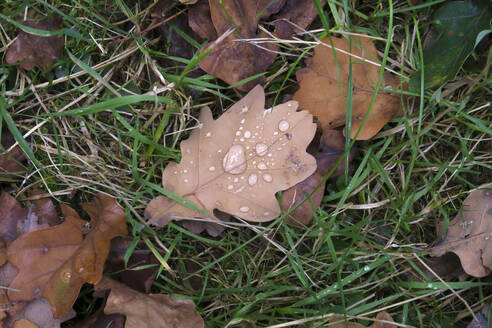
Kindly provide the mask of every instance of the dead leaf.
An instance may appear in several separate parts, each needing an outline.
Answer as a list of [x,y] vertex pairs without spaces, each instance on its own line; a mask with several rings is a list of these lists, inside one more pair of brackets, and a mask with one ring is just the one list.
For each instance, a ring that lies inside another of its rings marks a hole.
[[171,220],[181,220],[197,217],[218,220],[214,213],[214,209],[254,222],[263,222],[273,220],[281,213],[274,193],[289,188],[310,176],[316,168],[315,158],[306,153],[305,149],[315,134],[316,126],[312,121],[312,116],[306,111],[296,112],[297,104],[294,100],[269,109],[264,109],[265,98],[263,88],[257,86],[216,120],[213,119],[210,109],[206,107],[201,110],[200,125],[187,140],[181,142],[182,159],[180,164],[169,163],[163,174],[163,188],[205,210],[206,213],[191,209],[162,195],[151,201],[144,212],[151,223],[163,226]]
[[30,193],[30,197],[34,199],[30,202],[33,204],[32,213],[38,218],[38,223],[43,224],[47,224],[50,226],[54,226],[60,224],[61,220],[58,214],[52,201],[45,192],[39,189],[35,189]]
[[14,137],[9,132],[4,130],[1,135],[1,144],[3,149],[0,154],[0,178],[6,178],[13,179],[22,177],[25,170],[25,168],[22,164],[26,158],[24,153],[19,146],[15,147],[9,151],[8,151],[12,145],[14,145],[15,141]]
[[[142,240],[128,259],[127,267],[125,267],[124,257],[127,250],[130,246],[132,239],[128,237],[117,237],[111,241],[110,253],[106,262],[106,270],[104,271],[117,274],[112,274],[113,279],[117,280],[134,289],[141,292],[149,292],[160,266],[159,262],[152,253],[152,252],[145,248],[145,244]],[[153,263],[154,267],[136,270],[138,267],[143,266],[152,265]]]
[[[396,328],[398,327],[390,322],[394,322],[390,314],[384,311],[378,313],[375,319],[373,324],[367,327],[361,324],[352,322],[348,322],[347,324],[344,322],[328,326],[331,328]],[[336,320],[339,321],[339,319]]]
[[156,327],[163,328],[195,328],[204,327],[204,321],[196,311],[192,300],[173,300],[168,295],[162,294],[143,294],[129,288],[107,277],[103,277],[101,281],[95,286],[95,291],[111,290],[107,300],[104,312],[108,314],[120,313],[126,315],[125,328],[152,328]]
[[[366,61],[378,62],[376,49],[371,41],[367,38],[352,38],[352,50],[349,49],[349,41],[344,38],[331,37],[332,44],[335,49],[331,48],[329,38],[322,39],[323,43],[315,47],[314,56],[306,61],[306,67],[298,71],[296,75],[300,88],[294,95],[293,99],[299,101],[299,108],[309,110],[313,115],[317,116],[323,131],[346,125],[346,115],[347,84],[349,73],[349,53],[352,54],[353,93],[352,98],[352,123],[351,136],[353,137],[359,128],[368,109],[374,91],[374,87],[378,81],[379,67]],[[389,75],[385,75],[375,102],[371,109],[369,116],[357,140],[367,140],[373,136],[393,117],[401,113],[400,97],[385,91],[383,87],[388,86],[394,88],[398,87],[399,80]]]
[[188,23],[190,28],[198,35],[203,39],[210,40],[215,40],[217,37],[217,33],[211,19],[210,8],[207,0],[199,0],[197,3],[190,7],[188,11]]
[[492,267],[492,184],[481,185],[477,190],[472,191],[464,201],[460,212],[449,224],[445,239],[437,245],[431,249],[434,256],[440,256],[448,252],[453,252],[460,258],[461,264],[465,272],[470,275],[476,277],[484,277],[491,273]]
[[81,220],[76,212],[66,205],[62,205],[62,211],[66,219],[61,225],[24,234],[12,242],[7,249],[8,261],[19,269],[19,273],[9,287],[20,291],[9,290],[8,297],[14,301],[27,301],[38,296],[48,299],[52,306],[55,319],[59,318],[68,313],[76,299],[82,284],[86,282],[94,284],[101,280],[104,263],[109,252],[110,240],[114,237],[127,234],[126,228],[125,213],[112,197],[100,193],[89,203],[83,204],[84,209],[92,219],[91,223],[92,229],[84,239],[83,230],[88,221]]
[[[317,163],[317,170],[310,176],[296,185],[288,189],[282,193],[282,210],[287,211],[301,201],[305,199],[307,195],[311,194],[333,167],[345,150],[345,139],[340,130],[327,130],[323,135],[321,143],[320,150],[316,152],[315,156]],[[307,225],[313,220],[313,208],[316,210],[321,204],[325,189],[325,182],[311,197],[289,214],[285,219],[287,223],[295,225],[301,224]],[[344,174],[345,165],[342,161],[329,178],[332,181]],[[349,157],[349,162],[353,155],[356,148],[352,148]]]
[[[276,21],[273,22],[275,29],[274,35],[282,39],[287,39],[291,38],[293,34],[301,32],[309,26],[317,16],[318,13],[312,0],[287,0],[284,6],[276,17]],[[325,5],[325,1],[321,0],[321,5]]]
[[[6,62],[10,64],[20,61],[19,67],[23,69],[28,70],[37,67],[44,70],[51,66],[56,60],[60,58],[64,47],[64,36],[54,36],[44,37],[35,35],[20,31],[15,42],[9,48],[6,55]],[[61,28],[61,17],[54,15],[39,22],[31,21],[22,21],[21,24],[33,28],[49,31],[57,30]]]
[[[272,1],[262,0],[242,0],[222,2],[211,0],[209,2],[211,18],[219,37],[235,26],[236,30],[224,39],[217,43],[210,43],[203,50],[211,50],[211,52],[199,62],[199,66],[206,72],[222,80],[231,85],[256,74],[263,73],[275,60],[277,47],[271,43],[262,44],[263,49],[250,42],[241,41],[237,39],[247,39],[266,36],[262,33],[257,35],[256,31],[259,19],[270,15],[278,9],[275,5],[267,6]],[[264,81],[264,76],[236,87],[238,90],[245,91],[252,89],[255,85]]]

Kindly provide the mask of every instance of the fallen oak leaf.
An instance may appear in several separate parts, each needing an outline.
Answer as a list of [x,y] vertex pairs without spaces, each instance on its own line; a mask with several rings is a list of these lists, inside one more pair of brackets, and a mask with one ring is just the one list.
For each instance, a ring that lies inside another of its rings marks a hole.
[[[316,170],[315,158],[304,151],[315,134],[316,126],[312,121],[312,116],[306,111],[297,112],[297,103],[292,101],[264,110],[265,99],[263,87],[257,86],[216,120],[213,119],[210,109],[206,107],[201,110],[199,128],[194,130],[189,138],[181,143],[182,158],[180,164],[169,163],[163,174],[163,185],[165,189],[200,208],[204,209],[206,213],[190,208],[163,196],[159,196],[150,202],[145,211],[145,216],[151,223],[164,226],[171,220],[182,220],[196,217],[217,220],[214,209],[254,222],[263,222],[273,220],[281,213],[274,193],[287,189],[305,179]],[[214,229],[206,229],[210,234]]]
[[445,239],[431,249],[433,256],[441,256],[448,252],[453,252],[460,258],[461,264],[465,272],[470,275],[476,277],[484,277],[492,272],[492,184],[481,185],[477,190],[472,191],[464,201],[460,212],[449,224]]
[[[347,87],[350,63],[349,59],[352,55],[353,94],[352,99],[352,128],[350,134],[353,137],[361,125],[364,117],[369,107],[379,75],[379,67],[366,61],[377,61],[377,53],[373,43],[366,38],[352,38],[352,50],[350,48],[348,39],[331,37],[323,39],[323,43],[318,45],[314,49],[314,56],[306,61],[306,66],[295,74],[300,87],[298,91],[293,95],[293,99],[299,101],[299,108],[309,110],[313,115],[317,116],[323,131],[342,126],[346,124]],[[381,88],[371,109],[369,116],[357,138],[359,140],[367,140],[373,136],[393,117],[401,113],[400,97],[394,95]],[[399,80],[386,73],[381,85],[395,88],[399,85]]]
[[113,198],[99,193],[91,202],[81,205],[91,218],[92,229],[84,239],[83,231],[88,221],[81,220],[75,211],[66,205],[62,205],[62,211],[66,220],[60,225],[24,234],[11,243],[7,249],[8,261],[18,268],[19,272],[11,284],[8,294],[10,300],[17,301],[27,301],[38,296],[48,299],[52,307],[54,318],[59,318],[68,313],[76,299],[82,284],[86,282],[94,284],[101,280],[104,263],[109,252],[110,240],[114,237],[127,234],[125,214]]
[[[276,45],[269,43],[264,44],[263,49],[250,42],[238,41],[238,39],[247,39],[267,36],[263,32],[256,34],[259,19],[270,15],[278,9],[276,5],[268,6],[270,0],[242,0],[222,2],[214,0],[209,0],[210,14],[219,39],[205,47],[203,51],[212,51],[199,62],[199,68],[231,85],[247,78],[266,71],[276,58]],[[252,81],[236,86],[237,90],[246,91],[252,89],[255,85],[264,81],[264,77],[259,77]],[[237,29],[223,40],[219,37],[233,28]]]
[[173,300],[168,295],[162,294],[144,294],[136,291],[107,277],[103,277],[99,283],[95,286],[95,291],[98,292],[110,289],[110,293],[108,297],[104,311],[105,314],[111,314],[120,313],[126,315],[125,328],[149,328],[153,327],[164,328],[197,328],[204,327],[204,322],[200,315],[196,312],[193,301],[189,300]]
[[[43,70],[51,66],[56,60],[60,58],[64,47],[64,36],[51,36],[45,37],[27,33],[21,29],[16,40],[9,48],[6,55],[6,61],[10,64],[20,61],[19,67],[26,70],[30,70],[37,67]],[[61,17],[54,15],[39,22],[29,21],[24,21],[20,24],[33,28],[49,31],[57,30],[61,28]]]

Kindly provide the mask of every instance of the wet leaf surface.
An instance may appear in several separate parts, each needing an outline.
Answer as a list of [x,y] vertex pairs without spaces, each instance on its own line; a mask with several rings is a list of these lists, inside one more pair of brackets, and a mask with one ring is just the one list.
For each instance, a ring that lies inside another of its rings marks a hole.
[[[331,44],[328,38],[322,40],[325,45],[321,44],[315,47],[313,57],[306,60],[306,67],[298,71],[296,75],[300,88],[294,95],[293,99],[299,101],[299,108],[308,110],[317,117],[324,131],[343,126],[346,122],[347,86],[350,65],[349,58],[351,52],[352,56],[353,94],[352,99],[352,123],[351,136],[354,136],[360,126],[369,106],[379,74],[379,67],[366,61],[377,62],[377,52],[371,41],[367,38],[352,39],[352,49],[350,50],[348,39],[331,37],[332,43],[336,51],[327,46]],[[400,97],[390,93],[381,88],[368,118],[357,139],[366,140],[374,136],[391,118],[401,114]],[[386,75],[381,85],[397,88],[399,81],[391,76]]]
[[460,212],[449,224],[445,239],[431,249],[434,256],[441,256],[448,252],[453,252],[460,258],[461,264],[465,272],[470,275],[476,277],[482,277],[486,276],[492,272],[492,189],[492,184],[482,185],[478,190],[473,190],[464,201]]
[[[7,63],[11,63],[20,62],[19,67],[23,69],[28,70],[38,67],[39,69],[44,70],[51,66],[56,60],[60,58],[64,47],[64,36],[51,36],[47,37],[35,35],[20,31],[15,42],[9,48],[6,55],[6,59]],[[61,28],[61,18],[55,15],[38,22],[30,21],[22,21],[21,24],[32,28],[49,31],[57,30]]]
[[62,211],[66,220],[60,225],[27,233],[14,240],[7,249],[8,261],[20,270],[9,287],[20,291],[9,290],[9,299],[13,301],[27,301],[39,296],[48,299],[51,304],[55,318],[60,318],[68,313],[76,299],[82,284],[87,282],[94,284],[101,279],[104,263],[109,252],[110,240],[114,237],[127,234],[125,214],[113,198],[99,193],[90,203],[83,204],[84,209],[92,219],[90,232],[84,238],[83,233],[84,229],[87,225],[87,221],[81,220],[76,212],[66,205],[62,205]]
[[[163,173],[163,185],[165,189],[206,211],[205,213],[192,209],[164,196],[160,196],[151,201],[144,212],[151,223],[163,226],[171,220],[191,219],[195,217],[218,220],[214,213],[214,209],[254,222],[261,222],[273,220],[281,213],[274,193],[289,188],[311,175],[316,169],[315,158],[304,151],[315,134],[316,126],[312,121],[312,116],[305,111],[297,112],[297,102],[291,101],[277,106],[272,109],[264,109],[265,98],[263,89],[258,85],[247,95],[230,108],[218,120],[213,120],[210,108],[203,108],[199,119],[201,123],[199,127],[193,131],[189,139],[181,142],[182,159],[180,164],[170,162]],[[213,228],[209,228],[209,233],[214,233]]]
[[160,328],[197,328],[204,327],[204,321],[196,311],[192,300],[173,300],[168,295],[162,294],[146,294],[140,293],[107,277],[104,277],[95,287],[95,291],[111,290],[103,313],[108,314],[122,313],[126,316],[125,328],[147,328],[156,327],[156,322]]

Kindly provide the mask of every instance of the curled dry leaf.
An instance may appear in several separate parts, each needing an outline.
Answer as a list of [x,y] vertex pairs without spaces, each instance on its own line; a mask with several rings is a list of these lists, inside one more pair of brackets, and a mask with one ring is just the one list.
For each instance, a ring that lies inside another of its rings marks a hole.
[[[263,73],[275,61],[277,47],[271,43],[262,44],[263,49],[250,42],[237,40],[264,37],[263,33],[256,34],[258,22],[261,17],[267,17],[279,9],[274,5],[267,5],[272,1],[264,0],[242,0],[221,2],[214,0],[210,0],[209,4],[212,21],[219,38],[214,42],[207,45],[204,49],[212,51],[199,62],[199,66],[206,72],[222,80],[231,85],[256,74]],[[242,91],[248,91],[257,84],[262,82],[265,78],[258,78],[241,85],[236,88]],[[222,40],[220,36],[235,26],[235,31]]]
[[20,177],[19,173],[23,173],[25,169],[22,163],[26,158],[24,153],[18,145],[9,151],[8,151],[12,145],[14,145],[15,141],[14,137],[7,131],[3,131],[1,135],[1,144],[3,149],[0,153],[0,178],[9,178],[11,179]]
[[[199,128],[193,131],[189,139],[181,142],[182,159],[180,164],[172,163],[167,166],[163,175],[163,184],[164,188],[187,201],[205,210],[207,214],[189,208],[164,196],[160,196],[151,201],[144,212],[151,223],[163,226],[171,220],[179,220],[197,217],[217,220],[214,209],[254,222],[270,221],[279,215],[280,211],[275,193],[289,188],[310,176],[316,168],[315,158],[304,151],[315,134],[316,126],[312,121],[312,116],[306,111],[296,112],[297,104],[294,100],[266,110],[264,108],[264,92],[262,86],[258,86],[234,105],[218,119],[214,121],[209,108],[202,108]],[[213,229],[208,229],[209,233],[214,233]]]
[[162,328],[197,328],[204,327],[204,323],[202,319],[195,309],[193,301],[189,300],[173,300],[168,295],[162,294],[143,294],[131,289],[126,286],[106,277],[103,278],[95,287],[96,292],[98,291],[111,290],[107,300],[104,312],[106,314],[120,313],[126,315],[125,328],[153,328],[157,327]]
[[62,205],[62,211],[66,220],[58,226],[35,231],[22,235],[11,243],[7,249],[8,261],[20,270],[11,284],[8,294],[10,301],[27,301],[39,296],[48,299],[52,307],[55,318],[60,318],[68,313],[76,299],[82,284],[86,282],[94,284],[101,280],[104,263],[109,252],[110,241],[113,237],[127,234],[125,214],[113,198],[99,193],[90,203],[83,204],[84,209],[92,219],[91,223],[92,229],[84,238],[83,232],[88,222],[80,219],[77,213],[68,206]]
[[[394,323],[394,321],[389,313],[383,311],[378,313],[375,319],[373,324],[368,327],[371,328],[397,328],[397,326],[391,323]],[[331,325],[328,327],[335,328],[368,328],[362,324],[350,322],[346,323],[342,322],[337,324]]]
[[492,184],[486,184],[471,192],[468,197],[464,200],[461,211],[449,224],[446,238],[432,249],[432,254],[436,256],[440,256],[448,252],[453,252],[460,258],[461,264],[465,272],[470,275],[476,277],[484,277],[491,273],[492,269]]
[[[352,60],[353,92],[352,99],[352,123],[351,136],[353,137],[361,125],[364,117],[369,107],[379,75],[379,67],[367,61],[377,62],[377,53],[373,43],[366,38],[352,38],[352,50],[350,48],[348,39],[331,37],[331,43],[328,38],[322,39],[323,43],[315,47],[313,57],[306,61],[306,67],[298,71],[296,75],[300,88],[294,95],[293,99],[299,101],[299,108],[308,110],[317,117],[324,131],[346,125],[347,85],[350,65],[349,58],[351,52]],[[369,116],[357,139],[366,140],[373,136],[392,118],[401,113],[400,97],[383,90],[387,86],[395,88],[399,85],[399,80],[389,75],[385,75],[374,104],[371,109]]]
[[[282,193],[282,210],[287,211],[301,201],[305,199],[307,195],[311,194],[333,167],[345,150],[345,139],[340,130],[329,130],[324,132],[321,142],[320,150],[316,152],[315,156],[317,163],[317,169],[311,176],[292,187]],[[307,226],[313,220],[313,208],[316,210],[321,204],[325,189],[325,182],[311,197],[289,214],[285,219],[286,222],[295,225],[300,223]],[[344,173],[345,165],[342,161],[329,178],[333,180]],[[352,148],[348,159],[350,160],[353,156],[355,149]]]
[[[14,63],[20,61],[20,68],[27,70],[37,67],[43,70],[48,68],[60,57],[64,47],[64,36],[51,36],[47,37],[39,36],[20,31],[15,42],[9,48],[6,55],[6,59],[7,63]],[[20,24],[33,28],[49,31],[57,30],[61,28],[61,18],[55,15],[38,22],[30,21],[24,21]]]

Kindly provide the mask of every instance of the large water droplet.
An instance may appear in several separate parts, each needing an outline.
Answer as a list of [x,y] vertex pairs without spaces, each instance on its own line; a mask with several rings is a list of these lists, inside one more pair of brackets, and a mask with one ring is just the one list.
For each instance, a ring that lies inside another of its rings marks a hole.
[[267,182],[272,182],[273,179],[271,175],[269,174],[263,174],[262,176],[263,180],[265,180]]
[[281,122],[280,120],[278,127],[280,131],[284,132],[288,130],[290,126],[288,121],[283,120]]
[[258,156],[262,156],[266,154],[268,149],[268,146],[266,144],[262,143],[257,143],[255,147],[256,152]]
[[240,213],[241,212],[245,213],[249,211],[249,207],[247,206],[244,206],[240,207],[239,211],[240,209]]
[[248,178],[248,182],[251,186],[255,185],[258,179],[257,175],[255,174],[251,174]]
[[226,154],[223,160],[223,167],[226,172],[233,174],[239,174],[243,173],[246,169],[247,165],[246,161],[245,150],[242,145],[233,145]]
[[257,167],[258,169],[262,170],[266,170],[267,168],[266,164],[263,162],[262,162],[258,164]]

